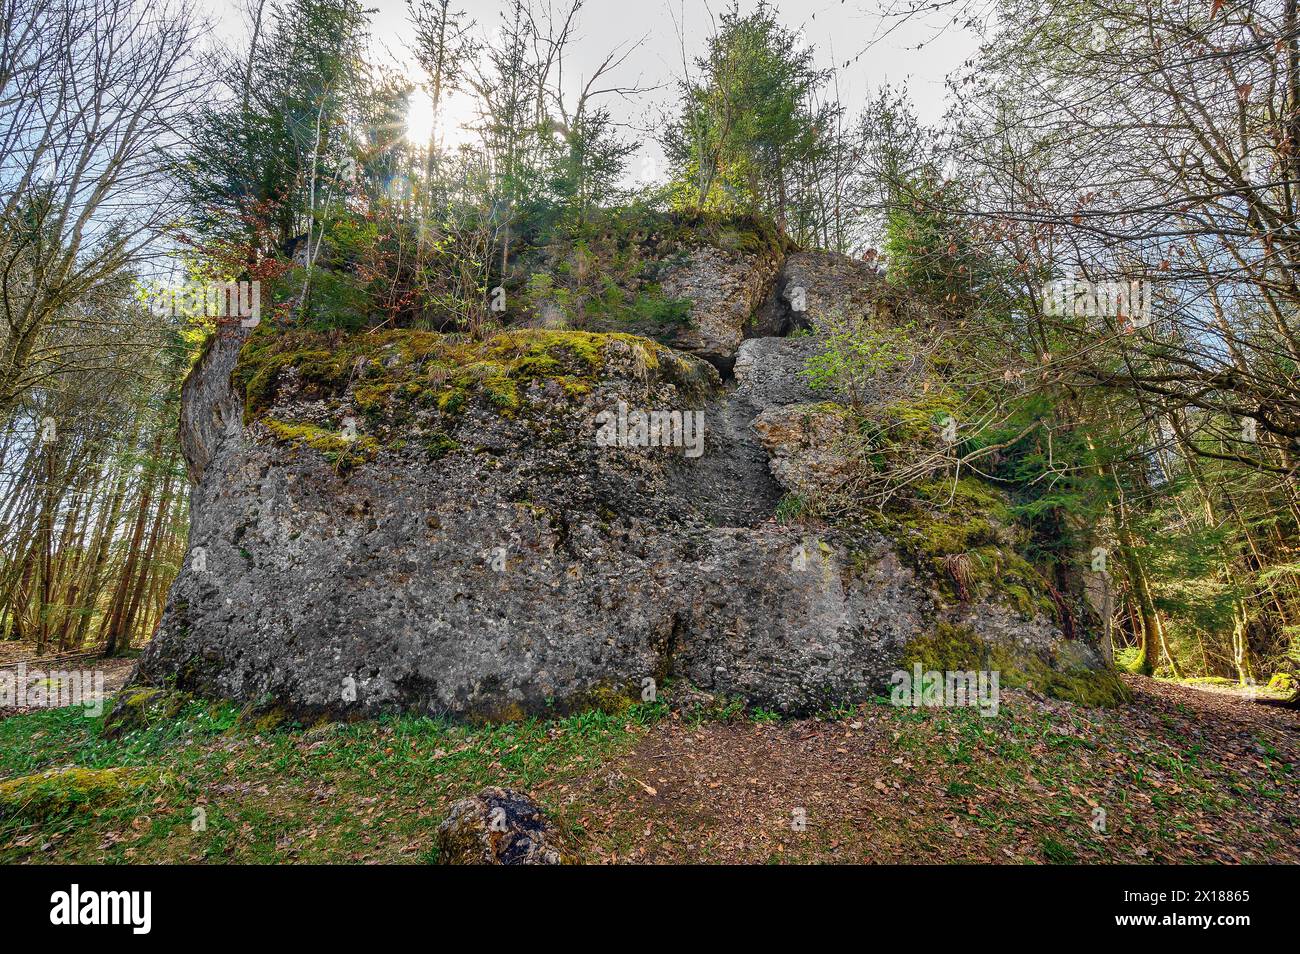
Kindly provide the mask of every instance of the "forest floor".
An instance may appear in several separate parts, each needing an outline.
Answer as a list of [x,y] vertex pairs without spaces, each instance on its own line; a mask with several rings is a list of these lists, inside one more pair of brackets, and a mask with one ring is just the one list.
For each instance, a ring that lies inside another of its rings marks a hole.
[[[675,712],[665,704],[476,728],[416,717],[257,732],[230,706],[193,703],[176,718],[113,741],[99,737],[99,721],[77,708],[37,710],[0,719],[0,862],[411,862],[435,860],[433,831],[452,801],[491,783],[527,790],[552,814],[573,854],[585,862],[988,862],[1023,863],[1300,862],[1300,713],[1224,694],[1128,676],[1135,701],[1114,709],[1087,709],[1008,689],[997,716],[984,718],[975,709],[898,709],[883,699],[813,719],[785,720],[735,704]],[[70,772],[42,784],[72,788],[71,797],[15,798],[3,781],[70,766],[99,770],[130,765],[129,782],[109,772]]]
[[[135,652],[125,657],[104,658],[93,652],[81,651],[37,654],[33,643],[0,641],[0,679],[7,673],[15,686],[20,674],[31,680],[40,677],[46,696],[71,693],[69,678],[72,673],[81,674],[81,682],[76,688],[78,700],[84,700],[85,707],[99,709],[99,705],[91,706],[91,702],[106,701],[126,683],[135,664]],[[8,705],[13,701],[0,692],[0,718],[33,711],[33,705]]]

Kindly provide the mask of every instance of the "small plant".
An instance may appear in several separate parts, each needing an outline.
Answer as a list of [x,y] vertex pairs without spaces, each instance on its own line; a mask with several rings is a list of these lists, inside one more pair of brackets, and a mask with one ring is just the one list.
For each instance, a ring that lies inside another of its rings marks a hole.
[[818,330],[823,346],[821,352],[811,357],[802,373],[815,389],[841,389],[849,398],[855,409],[860,409],[871,396],[882,391],[888,379],[913,369],[918,363],[916,346],[911,339],[915,330],[913,325],[879,326],[864,316],[846,316],[832,311],[818,317]]
[[796,522],[808,513],[809,508],[804,498],[796,494],[785,494],[777,504],[774,515],[777,522],[785,524]]
[[1077,858],[1075,854],[1070,848],[1051,838],[1042,838],[1041,845],[1042,851],[1050,863],[1057,864],[1077,864]]

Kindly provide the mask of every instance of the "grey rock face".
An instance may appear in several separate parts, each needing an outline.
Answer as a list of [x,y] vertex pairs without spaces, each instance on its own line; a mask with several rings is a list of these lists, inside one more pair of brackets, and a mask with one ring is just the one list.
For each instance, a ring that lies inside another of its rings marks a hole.
[[830,389],[814,388],[804,372],[809,359],[822,351],[823,342],[812,334],[794,337],[765,337],[746,340],[739,347],[734,367],[738,393],[759,409],[777,406],[842,400],[841,395]]
[[451,807],[447,818],[437,829],[438,862],[442,864],[463,865],[556,865],[565,863],[566,859],[540,809],[531,798],[513,790],[490,786],[471,797],[457,801]]
[[700,356],[724,370],[729,369],[743,339],[755,333],[753,318],[760,304],[772,294],[779,262],[766,256],[703,245],[692,249],[686,261],[668,270],[660,284],[667,297],[688,299],[692,302],[688,327],[677,336],[676,346]]
[[[160,630],[139,661],[135,682],[340,717],[406,710],[473,718],[504,718],[577,709],[610,690],[636,698],[671,676],[789,714],[861,699],[883,688],[910,640],[943,622],[969,626],[986,642],[1051,650],[1062,636],[1046,618],[1023,619],[1000,604],[953,605],[902,559],[894,543],[869,529],[810,531],[773,520],[778,501],[818,451],[817,429],[803,427],[799,404],[825,400],[796,373],[815,343],[807,338],[737,340],[736,382],[725,384],[713,367],[690,355],[663,350],[655,361],[631,339],[611,337],[588,389],[568,389],[542,376],[521,385],[517,413],[504,414],[479,395],[452,420],[412,399],[379,424],[356,411],[363,374],[340,395],[321,397],[289,366],[278,379],[268,418],[338,432],[351,416],[360,440],[379,448],[373,458],[344,473],[312,446],[293,447],[260,419],[244,424],[242,398],[230,385],[240,339],[216,340],[183,388],[183,443],[192,478],[190,553],[172,588]],[[703,454],[691,457],[683,447],[602,446],[596,416],[620,407],[701,412],[705,422]],[[449,451],[432,456],[422,448],[431,432],[450,437]],[[396,353],[370,359],[385,367],[403,359]]]
[[779,278],[780,298],[791,311],[796,325],[815,326],[819,316],[829,311],[836,311],[845,317],[866,313],[875,307],[883,277],[873,266],[846,256],[830,252],[809,251],[790,254],[782,265]]
[[729,389],[708,404],[704,412],[706,424],[706,453],[697,460],[682,461],[671,467],[669,489],[671,495],[691,499],[700,515],[712,525],[753,527],[771,517],[782,495],[782,490],[769,466],[769,456],[753,426],[758,411],[745,397]]
[[208,351],[185,380],[182,391],[183,404],[189,412],[180,431],[180,439],[191,483],[200,484],[206,468],[220,444],[227,440],[237,440],[242,427],[243,405],[230,385],[231,375],[247,332],[241,329],[223,328],[213,340]]

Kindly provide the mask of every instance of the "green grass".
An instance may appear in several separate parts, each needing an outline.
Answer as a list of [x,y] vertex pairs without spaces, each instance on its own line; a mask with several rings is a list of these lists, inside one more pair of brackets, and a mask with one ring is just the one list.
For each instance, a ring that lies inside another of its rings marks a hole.
[[[735,729],[716,738],[741,738],[758,723],[767,744],[800,749],[805,727],[735,698],[719,697],[671,715],[663,702],[607,711],[596,709],[562,718],[474,726],[416,717],[262,731],[234,706],[192,701],[177,714],[111,741],[100,736],[101,719],[86,718],[79,707],[41,711],[0,720],[0,862],[416,862],[433,860],[434,831],[452,801],[492,783],[533,793],[581,858],[604,846],[624,858],[661,833],[644,834],[649,816],[637,815],[638,782],[623,775],[622,756],[678,719],[685,728],[724,722]],[[940,799],[926,811],[862,828],[860,819],[838,836],[846,844],[892,838],[921,858],[951,849],[952,823],[977,832],[987,860],[1068,863],[1156,861],[1242,835],[1241,824],[1269,809],[1285,815],[1294,803],[1295,765],[1263,736],[1253,737],[1250,772],[1193,733],[1189,721],[1168,715],[1136,733],[1132,716],[1113,710],[1028,705],[1013,697],[996,718],[983,718],[974,708],[894,708],[884,698],[821,715],[846,735],[877,726],[870,776],[901,785],[895,792],[933,792]],[[730,849],[708,825],[708,812],[686,803],[669,820],[706,860]],[[1267,853],[1287,827],[1281,822],[1251,841]],[[792,847],[783,860],[827,860],[807,845],[806,858]],[[1096,807],[1105,810],[1105,829],[1092,828]],[[193,830],[199,816],[206,817],[207,830]]]
[[[596,769],[602,761],[636,739],[667,710],[662,704],[636,705],[617,716],[594,710],[555,721],[530,720],[475,728],[427,718],[405,717],[257,734],[240,725],[234,707],[194,703],[177,718],[112,741],[99,737],[100,719],[86,719],[79,709],[46,710],[0,721],[0,780],[63,767],[149,766],[148,784],[106,804],[85,803],[57,817],[20,816],[0,819],[0,861],[53,860],[64,862],[321,862],[429,860],[433,829],[452,801],[491,783],[536,791],[545,806],[548,788]],[[576,834],[581,822],[560,806],[552,806],[561,830]],[[207,830],[192,830],[201,812]]]
[[[1295,783],[1290,767],[1280,759],[1269,763],[1267,777],[1251,777],[1251,792],[1233,787],[1238,772],[1204,757],[1202,749],[1166,728],[1157,746],[1135,746],[1122,725],[1111,724],[1104,715],[1075,708],[1063,725],[1061,718],[1021,709],[1010,718],[982,719],[974,709],[903,709],[896,720],[907,727],[896,744],[918,763],[943,762],[962,779],[946,783],[945,794],[954,799],[980,797],[972,813],[955,806],[981,827],[1002,833],[1051,830],[1038,840],[1039,861],[1061,864],[1102,861],[1142,861],[1130,854],[1133,842],[1102,838],[1090,827],[1092,805],[1084,796],[1088,794],[1105,810],[1110,831],[1129,830],[1157,856],[1160,846],[1178,841],[1189,827],[1177,818],[1197,814],[1209,817],[1232,816],[1242,808],[1244,797],[1281,798],[1281,788]],[[1106,775],[1100,769],[1120,753],[1132,763],[1126,772]]]

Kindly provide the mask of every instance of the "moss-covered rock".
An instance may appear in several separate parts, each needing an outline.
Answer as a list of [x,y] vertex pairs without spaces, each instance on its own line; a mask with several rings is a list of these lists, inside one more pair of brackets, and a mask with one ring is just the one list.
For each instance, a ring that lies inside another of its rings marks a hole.
[[161,688],[129,687],[122,690],[114,699],[104,718],[101,731],[104,737],[115,739],[162,722],[176,719],[192,698],[189,694]]
[[[280,386],[292,385],[295,399],[339,399],[347,396],[364,415],[378,416],[397,402],[435,407],[453,416],[475,398],[509,416],[520,410],[521,390],[534,381],[553,381],[574,398],[587,393],[603,372],[612,346],[631,353],[643,368],[690,382],[699,374],[684,357],[656,342],[630,334],[524,329],[504,332],[483,340],[411,330],[344,335],[334,332],[275,329],[263,325],[244,344],[234,377],[244,392],[246,421],[258,418],[273,406]],[[296,425],[280,422],[277,437],[340,452],[339,436],[318,428],[310,433],[289,430]]]
[[436,833],[437,857],[439,863],[461,865],[550,865],[570,863],[571,859],[562,846],[557,833],[534,800],[521,792],[490,786],[473,796],[455,802]]
[[240,712],[237,724],[239,729],[256,734],[268,734],[297,724],[294,714],[285,707],[270,700],[247,704]]
[[1268,691],[1283,696],[1294,696],[1300,687],[1294,675],[1286,672],[1277,672],[1271,678],[1266,687]]
[[152,772],[142,768],[122,767],[98,769],[71,767],[17,778],[0,783],[0,819],[22,819],[34,821],[45,821],[64,817],[79,812],[92,812],[100,808],[117,803],[137,793],[148,785],[153,778]]
[[573,710],[592,709],[613,715],[621,715],[629,710],[638,699],[632,687],[619,687],[611,685],[602,685],[591,690],[584,697],[574,701],[569,707]]
[[1132,695],[1115,670],[1092,664],[1085,652],[1070,649],[1070,643],[1062,643],[1048,659],[1036,652],[985,641],[967,628],[939,622],[930,633],[916,637],[907,644],[900,665],[907,669],[918,663],[926,670],[956,671],[977,670],[998,671],[1001,685],[1014,688],[1031,688],[1058,699],[1088,706],[1114,706],[1128,701]]
[[715,371],[704,363],[651,340],[627,334],[543,329],[518,329],[478,340],[426,331],[402,330],[355,334],[294,329],[271,330],[261,325],[244,344],[232,378],[244,388],[244,420],[260,438],[321,455],[342,474],[387,452],[423,447],[430,461],[475,452],[482,419],[467,438],[461,429],[471,410],[523,423],[542,434],[571,412],[579,412],[596,389],[654,386],[667,389],[677,403],[697,407],[721,385]]
[[341,432],[334,432],[306,423],[288,423],[267,417],[262,422],[279,441],[294,447],[308,447],[318,452],[327,460],[343,469],[348,469],[373,459],[380,449],[379,442],[371,435],[350,436]]
[[[139,680],[248,703],[268,690],[300,720],[413,711],[473,719],[509,720],[556,713],[586,702],[617,709],[621,696],[590,700],[593,686],[627,687],[671,671],[718,695],[734,695],[771,712],[802,714],[869,697],[888,678],[903,645],[941,620],[960,622],[992,643],[1030,646],[1047,663],[1063,632],[1036,609],[1039,585],[1021,566],[1007,501],[987,486],[965,480],[891,513],[893,533],[854,523],[794,526],[770,520],[782,492],[753,422],[771,406],[806,405],[798,420],[841,419],[843,411],[799,378],[798,348],[769,376],[738,356],[733,389],[708,362],[634,335],[548,328],[519,329],[479,339],[410,329],[338,334],[265,324],[242,345],[239,338],[210,351],[183,406],[185,433],[201,432],[202,477],[192,516],[194,541],[205,548],[207,571],[179,573],[157,634],[137,665]],[[943,559],[954,549],[971,561],[977,594],[953,600],[944,594]],[[358,446],[376,455],[345,480],[330,472],[324,457],[352,454]],[[665,442],[664,414],[679,414],[677,436]],[[747,360],[771,353],[741,346]],[[251,715],[255,732],[274,726]],[[339,693],[351,678],[358,692]]]
[[[1009,499],[998,489],[970,476],[954,480],[936,480],[919,485],[912,500],[871,516],[873,524],[896,541],[915,566],[933,576],[950,595],[957,599],[963,586],[969,599],[1000,599],[1022,616],[1031,617],[1039,614],[1051,618],[1056,612],[1045,578],[1023,554],[1023,545]],[[960,567],[961,582],[954,578],[954,567]]]
[[627,335],[600,335],[583,332],[520,329],[477,341],[459,336],[412,330],[398,330],[350,335],[306,330],[276,329],[264,324],[244,344],[234,376],[244,392],[247,417],[254,418],[273,405],[276,389],[288,371],[293,371],[299,397],[340,397],[353,384],[353,398],[362,411],[370,411],[395,398],[439,397],[456,389],[501,386],[539,378],[567,376],[589,377],[601,367],[603,350],[611,340],[632,340],[652,351],[662,346]]

